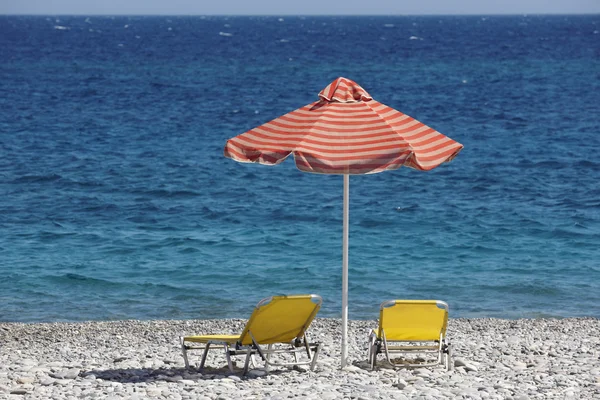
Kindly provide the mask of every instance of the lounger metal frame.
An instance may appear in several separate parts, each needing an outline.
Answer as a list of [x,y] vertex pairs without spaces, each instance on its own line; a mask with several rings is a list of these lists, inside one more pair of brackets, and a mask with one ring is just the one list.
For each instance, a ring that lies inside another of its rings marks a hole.
[[[377,360],[377,355],[381,353],[385,354],[385,360],[391,367],[428,367],[442,364],[449,372],[452,368],[452,363],[451,346],[445,336],[445,332],[440,332],[439,340],[432,341],[428,340],[424,341],[412,340],[392,340],[388,342],[385,331],[382,327],[382,338],[378,337],[377,333],[374,329],[369,333],[368,342],[367,357],[371,370],[375,367]],[[437,360],[423,363],[409,362],[394,362],[391,357],[391,354],[432,354],[437,352]],[[396,300],[382,302],[379,310],[396,304]],[[447,303],[438,300],[436,302],[439,307],[448,311],[448,307]]]
[[[195,346],[185,343],[185,337],[180,337],[181,348],[186,369],[190,369],[190,365],[187,352],[190,350],[204,350],[200,364],[198,369],[203,370],[208,353],[212,345],[223,347],[230,372],[234,372],[232,357],[241,354],[246,355],[243,371],[243,376],[248,373],[250,361],[254,367],[256,364],[254,356],[258,354],[265,364],[265,369],[268,370],[269,366],[281,366],[288,367],[306,365],[310,365],[310,369],[314,370],[321,348],[321,343],[311,344],[305,331],[309,326],[304,326],[301,340],[299,336],[286,345],[282,343],[274,344],[268,344],[266,348],[262,347],[257,341],[250,330],[247,331],[252,340],[252,344],[243,346],[241,342],[243,333],[238,341],[208,340],[204,346]],[[283,355],[281,354],[293,355],[295,362],[284,362],[270,359],[274,355]],[[322,298],[317,295],[311,295],[311,299],[317,301],[318,306],[307,321],[310,323],[318,311],[322,302]],[[272,300],[272,296],[260,301],[255,308],[259,308]],[[305,352],[309,360],[300,360],[300,355]]]
[[[306,334],[304,334],[302,340],[296,340],[289,343],[288,347],[278,347],[274,344],[269,344],[266,349],[262,347],[256,341],[250,332],[253,341],[252,345],[243,346],[237,341],[234,345],[225,341],[213,340],[208,341],[204,346],[194,346],[184,343],[183,336],[181,339],[181,346],[186,369],[190,367],[187,350],[204,349],[199,368],[202,371],[209,351],[212,345],[223,347],[230,372],[234,372],[233,362],[231,357],[242,354],[246,355],[243,371],[243,375],[247,374],[251,362],[254,367],[256,362],[254,357],[257,353],[264,362],[267,369],[271,366],[281,366],[288,367],[306,365],[310,365],[310,369],[314,370],[322,346],[320,343],[314,344],[310,344]],[[271,355],[277,355],[282,354],[293,355],[295,362],[283,362],[271,359]],[[306,353],[308,360],[300,360],[300,354]]]

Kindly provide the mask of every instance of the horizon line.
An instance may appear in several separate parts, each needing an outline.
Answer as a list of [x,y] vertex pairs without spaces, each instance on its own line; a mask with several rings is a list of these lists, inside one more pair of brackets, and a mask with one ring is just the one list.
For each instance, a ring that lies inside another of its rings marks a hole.
[[103,17],[126,16],[139,16],[143,17],[148,16],[178,17],[187,16],[191,17],[195,16],[200,17],[204,16],[219,17],[323,17],[391,17],[414,16],[433,16],[437,17],[448,16],[480,16],[482,17],[495,16],[587,16],[600,15],[600,12],[576,12],[572,13],[554,12],[520,12],[477,13],[410,13],[388,14],[294,14],[284,13],[278,14],[274,13],[270,14],[261,13],[253,14],[232,14],[210,13],[177,13],[173,14],[153,13],[148,14],[140,13],[72,13],[0,13],[0,16],[37,16],[41,17],[62,16],[98,16]]

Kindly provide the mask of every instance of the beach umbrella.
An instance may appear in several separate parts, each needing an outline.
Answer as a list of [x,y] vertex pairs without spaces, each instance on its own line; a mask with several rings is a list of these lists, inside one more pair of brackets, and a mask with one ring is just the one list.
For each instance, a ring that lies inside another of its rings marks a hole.
[[377,173],[406,166],[419,170],[430,170],[454,158],[464,146],[407,115],[375,100],[360,86],[350,79],[339,77],[319,93],[319,100],[277,118],[228,140],[225,146],[224,155],[236,161],[274,165],[280,163],[293,153],[297,168],[305,172],[343,175],[344,188],[343,193],[342,322],[342,344],[341,367],[347,365],[348,277],[349,175]]

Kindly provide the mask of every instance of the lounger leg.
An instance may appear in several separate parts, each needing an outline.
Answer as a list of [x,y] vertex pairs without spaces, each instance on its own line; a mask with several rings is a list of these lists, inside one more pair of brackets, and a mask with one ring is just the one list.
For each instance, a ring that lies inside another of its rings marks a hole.
[[[295,351],[293,353],[295,363],[298,364],[299,362],[298,353],[299,352]],[[292,349],[292,350],[296,350],[293,346]]]
[[438,344],[438,352],[437,363],[438,365],[444,363],[445,365],[445,358],[446,360],[445,353],[445,342],[441,334],[440,333],[440,338]]
[[373,344],[371,347],[370,353],[371,353],[369,361],[370,367],[371,371],[372,370],[375,368],[377,357],[377,344]]
[[199,369],[203,369],[206,360],[210,345],[210,343],[207,343],[205,346],[205,347],[201,361],[199,368]]
[[394,366],[394,364],[392,363],[388,349],[387,341],[385,333],[385,332],[382,328],[382,338],[384,353],[386,357],[387,361],[390,365]]
[[310,370],[313,371],[314,371],[319,353],[321,349],[322,344],[319,343],[317,346],[316,350],[314,351],[312,360],[310,366]]
[[371,370],[373,370],[375,366],[376,362],[377,352],[377,340],[373,331],[369,336],[368,347],[368,360],[370,367]]
[[312,356],[310,347],[307,335],[306,336],[306,332],[303,336],[305,348],[306,348],[307,354],[309,359],[312,359]]
[[265,364],[265,368],[264,366],[265,371],[269,371],[270,365],[271,352],[273,348],[273,344],[269,344],[267,348],[267,353],[264,358]]
[[451,371],[453,370],[452,353],[452,349],[450,344],[447,344],[446,353],[446,364],[447,371]]
[[187,349],[185,344],[184,337],[182,337],[180,338],[181,344],[181,348],[184,361],[186,370],[187,369],[189,369],[189,363],[187,355]]
[[229,369],[232,373],[234,372],[233,365],[230,354],[229,350],[229,346],[226,343],[225,347],[224,345],[225,353]]
[[245,362],[243,370],[243,375],[245,375],[247,374],[250,361],[250,360],[252,356],[252,348],[249,348],[247,353]]

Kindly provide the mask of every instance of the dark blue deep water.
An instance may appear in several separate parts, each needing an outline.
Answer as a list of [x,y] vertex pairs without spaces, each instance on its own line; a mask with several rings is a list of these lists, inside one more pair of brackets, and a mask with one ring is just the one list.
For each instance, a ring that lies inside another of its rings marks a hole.
[[355,80],[376,99],[428,124],[466,146],[454,161],[428,173],[404,169],[374,175],[350,177],[350,318],[377,318],[378,303],[389,298],[436,298],[449,302],[452,317],[600,316],[600,15],[583,16],[413,17],[0,17],[0,321],[38,321],[247,317],[256,301],[273,294],[313,292],[325,297],[321,316],[341,316],[342,177],[300,173],[290,159],[278,167],[239,164],[222,156],[226,139],[317,99],[318,92],[340,75]]

